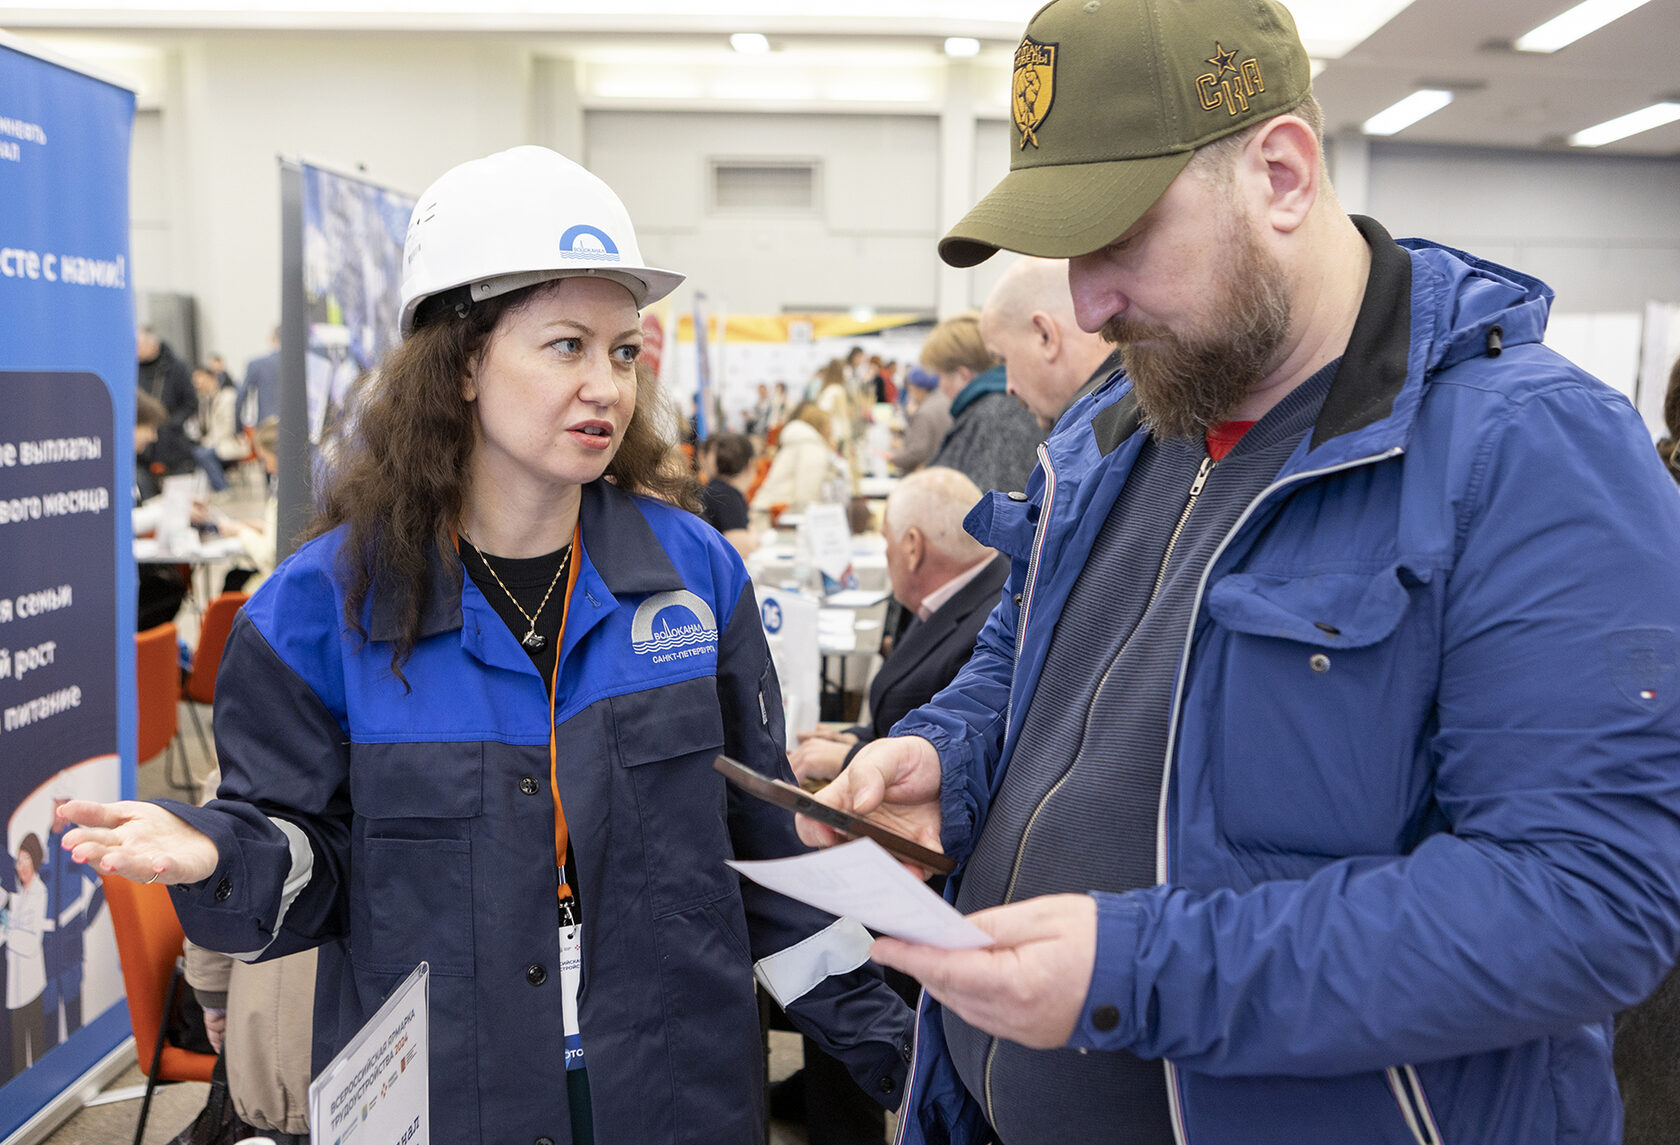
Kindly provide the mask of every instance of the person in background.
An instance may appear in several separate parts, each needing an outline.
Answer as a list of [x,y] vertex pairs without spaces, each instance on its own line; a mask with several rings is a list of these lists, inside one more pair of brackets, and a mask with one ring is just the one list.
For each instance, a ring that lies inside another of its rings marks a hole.
[[768,385],[761,383],[757,385],[757,400],[747,413],[744,432],[751,436],[762,437],[768,434],[772,425],[773,409]]
[[787,385],[783,380],[774,383],[770,405],[769,421],[766,433],[769,434],[779,430],[788,418],[790,410]]
[[212,489],[226,488],[225,470],[250,455],[249,443],[238,427],[236,390],[231,383],[218,383],[217,373],[207,365],[193,370],[192,379],[198,398],[198,411],[188,424],[189,436],[197,442],[193,452],[201,467],[210,475]]
[[863,347],[854,345],[849,350],[845,358],[837,363],[841,368],[840,380],[854,400],[867,401],[871,374],[870,365]]
[[[617,1145],[680,1140],[753,1141],[762,1126],[763,1072],[754,972],[799,1026],[843,1059],[882,1104],[896,1104],[907,1069],[909,1012],[867,960],[867,931],[741,881],[726,859],[784,857],[802,851],[787,813],[731,792],[711,764],[719,751],[789,781],[778,687],[749,577],[737,553],[687,509],[693,492],[656,376],[639,362],[642,307],[674,290],[682,276],[644,265],[627,212],[607,184],[556,152],[526,145],[452,168],[421,195],[406,235],[399,342],[356,404],[350,442],[305,541],[236,615],[218,675],[215,732],[223,783],[210,804],[73,801],[62,808],[71,855],[112,875],[167,884],[185,933],[200,945],[255,960],[318,948],[312,1069],[321,1070],[420,960],[429,963],[431,1135],[452,1145],[548,1139]],[[558,241],[582,217],[620,257],[611,267]]]
[[938,377],[941,391],[948,398],[952,425],[928,464],[956,469],[969,477],[981,490],[1021,490],[1036,463],[1036,449],[1043,436],[1034,417],[1008,395],[1005,369],[997,363],[979,335],[978,314],[968,313],[940,322],[923,343],[920,364]]
[[892,596],[913,617],[874,676],[869,689],[869,723],[842,729],[827,728],[801,735],[798,747],[790,753],[790,765],[801,780],[834,778],[864,743],[887,736],[900,718],[929,701],[953,679],[972,654],[979,630],[995,605],[1009,570],[1009,561],[975,540],[963,528],[963,519],[981,498],[981,491],[967,477],[954,470],[930,466],[902,480],[886,500],[882,524]]
[[751,502],[752,509],[766,511],[778,505],[791,512],[802,512],[807,503],[822,499],[829,486],[846,481],[846,472],[829,439],[830,418],[815,402],[803,402],[782,427],[770,468]]
[[32,1066],[47,1050],[43,998],[46,982],[43,941],[48,925],[47,891],[39,876],[44,855],[38,837],[30,832],[21,839],[15,860],[17,890],[5,894],[5,955],[7,962],[6,1000],[11,1029],[11,1078]]
[[[136,421],[134,432],[135,474],[131,515],[131,532],[136,537],[151,535],[157,528],[162,512],[159,481],[141,459],[148,447],[156,441],[159,430],[167,422],[168,413],[163,404],[142,391],[136,394]],[[173,620],[186,596],[189,586],[176,565],[144,562],[137,565],[137,630],[142,631]]]
[[1083,331],[1078,325],[1068,284],[1067,261],[1022,257],[1006,270],[994,285],[980,313],[979,331],[987,348],[1006,368],[1008,392],[1034,415],[1042,429],[1048,432],[1072,403],[1120,370],[1120,350],[1097,333]]
[[745,493],[753,478],[753,452],[751,440],[744,434],[723,433],[711,436],[702,445],[697,458],[702,486],[700,494],[702,519],[720,532],[745,557],[757,547],[749,527],[749,512]]
[[815,403],[827,415],[829,428],[826,436],[839,456],[850,466],[857,419],[858,398],[849,383],[846,367],[839,359],[828,362],[819,373]]
[[226,361],[220,353],[212,352],[205,360],[205,366],[214,374],[217,386],[234,387],[237,393],[238,384],[228,370]]
[[[307,1092],[311,1079],[312,1001],[315,991],[317,951],[310,948],[285,957],[250,963],[201,947],[188,939],[183,950],[183,974],[202,1011],[206,1036],[218,1057],[206,1103],[193,1123],[175,1140],[183,1145],[245,1139],[249,1130],[260,1130],[278,1145],[309,1145]],[[220,783],[220,770],[213,767],[202,782],[199,804],[213,799]]]
[[136,332],[138,366],[137,389],[161,403],[167,411],[167,420],[157,428],[155,441],[147,450],[142,460],[145,465],[160,464],[166,474],[190,473],[194,467],[193,444],[187,429],[188,422],[198,413],[198,397],[189,369],[157,335],[150,326],[142,325]]
[[[873,957],[924,982],[914,1084],[899,1128],[904,1145],[1038,1142],[1587,1145],[1621,1138],[1610,1019],[1658,986],[1680,946],[1680,502],[1628,400],[1543,345],[1552,290],[1531,277],[1345,213],[1329,182],[1309,59],[1286,8],[1272,0],[1054,0],[1035,13],[1017,52],[1011,171],[939,244],[946,262],[972,267],[1000,249],[1067,259],[1077,322],[1121,346],[1125,369],[1062,417],[1024,494],[991,496],[967,518],[976,538],[1012,555],[1012,574],[968,664],[940,695],[861,751],[819,799],[881,820],[958,860],[946,894],[995,944],[960,952],[879,939]],[[836,837],[801,817],[808,842]]]
[[907,388],[909,395],[906,427],[900,447],[888,457],[889,463],[902,474],[917,471],[937,452],[952,424],[950,412],[951,400],[942,390],[938,376],[918,366],[910,369]]
[[268,352],[250,361],[247,365],[244,379],[238,388],[237,405],[242,428],[252,428],[264,422],[278,418],[280,327],[274,327],[270,335]]

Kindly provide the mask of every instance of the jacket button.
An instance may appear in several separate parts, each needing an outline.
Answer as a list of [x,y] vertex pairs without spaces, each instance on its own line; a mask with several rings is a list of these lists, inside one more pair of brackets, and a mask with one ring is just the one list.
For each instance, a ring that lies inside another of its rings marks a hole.
[[519,785],[521,791],[528,796],[535,796],[540,790],[538,782],[532,777],[526,776],[521,779]]
[[1313,672],[1321,674],[1328,672],[1331,664],[1329,657],[1321,653],[1310,656],[1309,665]]
[[891,1077],[883,1077],[878,1080],[877,1087],[882,1094],[891,1094],[896,1088],[895,1083]]
[[537,1139],[533,1145],[554,1145],[553,1139],[545,1136]]
[[1117,1008],[1111,1005],[1101,1005],[1093,1010],[1091,1016],[1091,1022],[1094,1028],[1100,1032],[1110,1032],[1119,1024],[1119,1014]]
[[913,1044],[907,1040],[901,1046],[901,1055],[904,1061],[908,1063],[913,1060]]
[[531,964],[525,972],[528,983],[534,986],[540,986],[546,982],[548,975],[546,968],[541,964]]
[[230,878],[224,877],[219,883],[216,888],[214,894],[216,901],[223,902],[227,900],[232,894],[232,886]]
[[1006,494],[1010,500],[1018,503],[1028,501],[1028,495],[1023,491],[1011,491]]

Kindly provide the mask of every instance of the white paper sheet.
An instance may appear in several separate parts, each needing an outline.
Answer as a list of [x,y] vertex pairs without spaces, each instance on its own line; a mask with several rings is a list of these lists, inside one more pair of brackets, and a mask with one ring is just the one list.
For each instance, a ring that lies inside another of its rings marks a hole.
[[865,838],[788,859],[753,861],[728,861],[728,865],[761,885],[835,915],[853,918],[873,931],[906,940],[949,949],[967,949],[991,946],[993,940],[917,879],[874,840]]

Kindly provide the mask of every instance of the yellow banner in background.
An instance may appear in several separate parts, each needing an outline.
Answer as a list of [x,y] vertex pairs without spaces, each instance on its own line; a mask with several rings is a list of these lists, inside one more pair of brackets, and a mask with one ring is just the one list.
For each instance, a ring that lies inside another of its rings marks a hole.
[[[721,322],[713,317],[708,334],[712,340],[747,343],[780,343],[854,337],[912,324],[925,319],[923,315],[908,313],[878,315],[864,321],[842,314],[793,314],[775,315],[727,315]],[[686,313],[677,320],[676,341],[690,343],[694,341],[693,316]]]

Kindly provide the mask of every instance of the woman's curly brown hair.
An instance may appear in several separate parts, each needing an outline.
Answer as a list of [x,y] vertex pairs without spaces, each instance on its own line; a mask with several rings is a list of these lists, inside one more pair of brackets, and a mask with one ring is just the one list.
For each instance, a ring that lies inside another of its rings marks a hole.
[[[429,588],[431,560],[455,560],[454,536],[460,521],[476,429],[474,407],[462,396],[462,379],[480,363],[500,319],[555,285],[550,281],[467,306],[423,306],[414,331],[389,354],[352,415],[341,460],[332,470],[305,535],[309,539],[346,525],[337,572],[345,591],[345,623],[366,641],[361,614],[370,592],[394,599],[403,621],[402,633],[393,646],[391,666],[397,679],[418,638],[422,603]],[[659,498],[691,510],[697,507],[695,483],[675,444],[676,415],[650,368],[638,362],[636,405],[622,442],[606,469],[606,477],[623,489]]]

